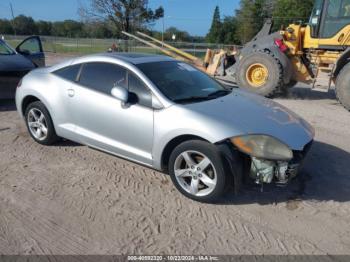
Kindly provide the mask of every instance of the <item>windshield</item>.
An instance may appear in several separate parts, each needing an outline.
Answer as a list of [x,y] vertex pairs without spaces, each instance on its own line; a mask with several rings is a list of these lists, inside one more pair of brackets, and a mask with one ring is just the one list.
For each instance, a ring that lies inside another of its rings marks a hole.
[[180,103],[196,102],[205,100],[214,99],[221,96],[226,95],[231,92],[223,87],[223,86],[209,76],[186,63],[175,61],[167,61],[165,62],[157,62],[138,64],[137,66],[157,87],[167,98],[175,102]]
[[0,55],[12,55],[16,53],[5,43],[6,42],[1,41],[0,42]]

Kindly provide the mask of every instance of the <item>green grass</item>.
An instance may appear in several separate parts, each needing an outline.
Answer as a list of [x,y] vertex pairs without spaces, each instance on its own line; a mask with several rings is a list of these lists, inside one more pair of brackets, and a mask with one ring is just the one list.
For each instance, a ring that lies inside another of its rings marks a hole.
[[[111,43],[102,43],[98,42],[96,43],[92,43],[88,40],[82,40],[77,42],[73,41],[60,43],[59,41],[55,42],[47,41],[43,41],[43,47],[45,52],[49,52],[65,54],[74,54],[81,55],[97,53],[105,52],[111,47]],[[135,46],[130,43],[129,48],[129,52],[147,53],[152,54],[164,54],[160,51],[155,49],[141,46]],[[21,40],[8,40],[7,42],[14,48],[21,43]],[[199,58],[204,59],[205,53],[198,52],[194,55]]]
[[6,40],[6,41],[11,47],[16,48],[18,44],[20,44],[21,41],[17,40]]
[[[71,53],[72,54],[88,54],[95,53],[106,52],[111,46],[107,44],[95,44],[91,45],[82,43],[83,44],[66,43],[68,44],[62,43],[43,42],[43,48],[45,52],[51,52],[67,54]],[[150,48],[138,47],[134,47],[130,46],[128,50],[133,52],[150,53],[161,53],[158,51]],[[16,40],[8,40],[7,43],[8,43],[14,48],[18,46],[21,42],[22,41]]]

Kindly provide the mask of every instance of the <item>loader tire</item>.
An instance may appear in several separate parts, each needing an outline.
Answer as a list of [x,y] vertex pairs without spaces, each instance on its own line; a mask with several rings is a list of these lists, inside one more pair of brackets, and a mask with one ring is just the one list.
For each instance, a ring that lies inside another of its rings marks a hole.
[[288,88],[293,88],[298,82],[294,80],[290,80],[290,82],[288,84],[284,85],[284,87],[290,89]]
[[283,68],[279,60],[274,57],[272,53],[260,51],[256,51],[248,55],[242,59],[239,63],[236,74],[236,78],[237,84],[240,88],[247,89],[258,94],[266,97],[270,97],[274,95],[283,85]]
[[338,100],[346,109],[350,111],[350,64],[346,64],[340,72],[338,76],[337,76],[335,88],[336,96]]

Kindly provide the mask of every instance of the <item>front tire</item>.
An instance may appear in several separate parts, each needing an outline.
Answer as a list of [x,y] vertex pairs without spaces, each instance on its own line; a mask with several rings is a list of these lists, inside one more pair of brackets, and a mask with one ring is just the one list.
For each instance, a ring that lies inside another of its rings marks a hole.
[[350,64],[347,64],[340,72],[338,76],[337,76],[335,88],[336,94],[338,100],[346,109],[350,111]]
[[187,141],[177,146],[170,155],[169,164],[169,173],[174,184],[179,191],[184,195],[194,200],[202,202],[214,202],[218,200],[221,195],[225,192],[225,187],[228,180],[226,176],[223,160],[218,149],[213,145],[207,142],[198,140],[193,140],[191,141]]
[[280,88],[283,84],[283,69],[281,64],[279,60],[274,57],[273,54],[267,53],[269,52],[256,51],[242,58],[242,59],[239,63],[236,74],[236,78],[237,84],[240,88],[247,89],[253,92],[266,97],[270,97],[274,95]]
[[54,143],[58,140],[51,117],[47,109],[43,103],[39,101],[37,101],[28,105],[25,112],[25,122],[29,133],[34,140],[38,143],[44,145],[50,145]]

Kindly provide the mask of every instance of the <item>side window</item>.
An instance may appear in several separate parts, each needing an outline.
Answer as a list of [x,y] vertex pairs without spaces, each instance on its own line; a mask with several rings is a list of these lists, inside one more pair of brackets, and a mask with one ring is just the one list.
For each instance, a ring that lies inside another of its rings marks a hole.
[[14,51],[9,48],[5,43],[0,40],[0,55],[13,55],[14,53]]
[[126,83],[126,70],[116,65],[107,63],[97,62],[99,63],[87,63],[83,65],[82,71],[80,75],[79,83],[84,86],[88,87],[96,91],[106,94],[110,95],[111,90],[114,86],[118,85],[127,88]]
[[35,54],[40,53],[42,52],[41,47],[41,43],[40,43],[38,38],[34,37],[31,37],[23,42],[18,48],[18,50],[22,52],[26,52],[30,54]]
[[321,37],[326,38],[330,38],[334,36],[343,28],[350,23],[350,0],[331,0],[333,1],[329,1],[329,3],[327,7],[327,11],[325,16],[325,20],[323,28],[321,35]]
[[340,16],[343,17],[350,17],[350,1],[348,0],[343,0],[342,6],[341,8],[341,12]]
[[52,73],[67,80],[73,81],[74,83],[77,79],[77,76],[79,72],[81,65],[82,64],[76,64],[78,65],[74,65],[63,68],[58,70]]
[[136,77],[133,73],[129,72],[128,75],[128,86],[129,92],[130,92],[135,95],[136,102],[141,105],[148,107],[152,107],[152,94],[151,92],[138,77]]
[[331,0],[328,5],[326,17],[329,18],[335,18],[339,17],[340,13],[341,2],[343,2],[340,0]]
[[323,5],[324,0],[316,0],[311,14],[309,23],[311,27],[311,34],[313,38],[317,38],[319,33],[320,25],[320,20],[322,13]]

